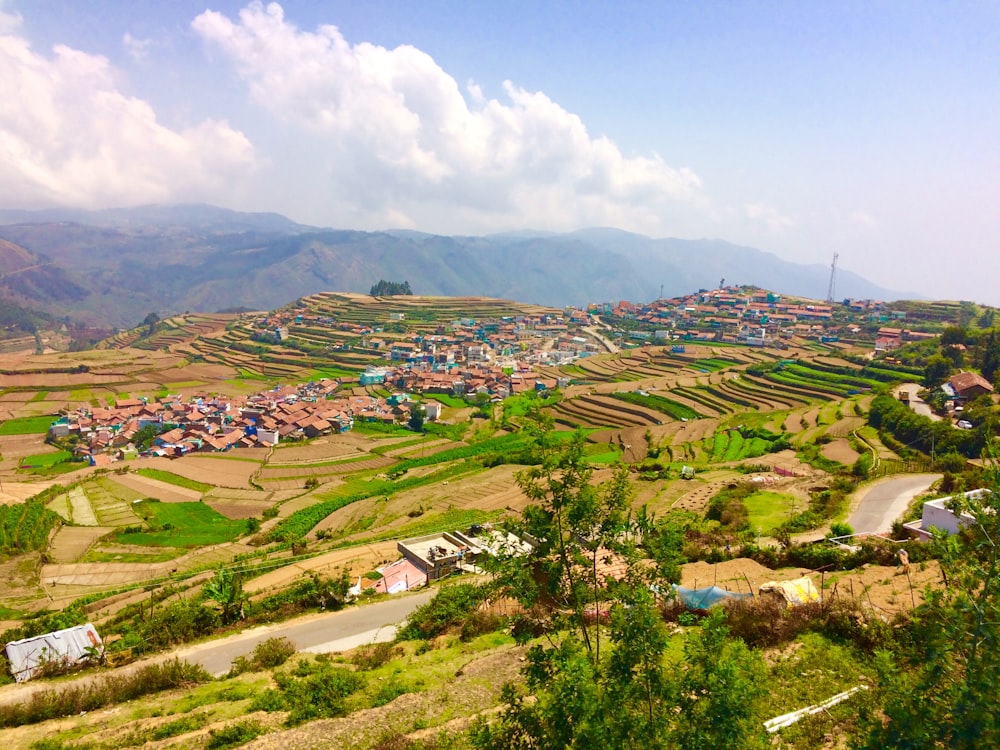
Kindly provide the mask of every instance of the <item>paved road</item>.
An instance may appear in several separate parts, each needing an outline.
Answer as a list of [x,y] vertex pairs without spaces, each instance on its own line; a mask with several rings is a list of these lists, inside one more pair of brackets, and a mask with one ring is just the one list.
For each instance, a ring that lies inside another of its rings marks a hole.
[[214,676],[228,672],[235,658],[249,654],[257,644],[269,638],[286,637],[301,651],[317,653],[346,650],[362,644],[392,640],[395,634],[397,625],[403,621],[419,606],[429,601],[436,593],[438,589],[427,589],[411,594],[396,595],[385,601],[372,604],[351,607],[340,612],[313,615],[293,621],[254,629],[226,639],[199,644],[176,652],[177,657],[201,665]]
[[856,509],[847,521],[857,533],[881,533],[891,530],[893,522],[903,514],[911,501],[918,495],[925,491],[937,480],[941,478],[941,474],[907,474],[879,480],[861,491]]
[[930,406],[917,395],[918,391],[922,389],[921,385],[914,383],[901,384],[894,389],[893,394],[897,397],[900,392],[904,390],[909,391],[909,407],[914,413],[927,417],[933,421],[941,421],[942,417],[933,412]]

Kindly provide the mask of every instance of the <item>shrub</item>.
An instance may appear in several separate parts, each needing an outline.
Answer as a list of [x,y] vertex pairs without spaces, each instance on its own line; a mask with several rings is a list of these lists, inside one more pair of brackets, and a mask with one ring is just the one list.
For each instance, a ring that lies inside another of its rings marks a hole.
[[431,639],[443,633],[450,628],[460,626],[485,598],[486,594],[483,587],[466,583],[446,586],[441,588],[435,598],[412,613],[407,622],[406,626],[399,631],[397,638],[401,640],[412,640]]
[[364,687],[365,681],[360,675],[346,669],[329,664],[317,663],[311,667],[310,674],[300,678],[290,675],[277,675],[276,679],[285,709],[289,712],[286,723],[291,726],[319,718],[330,718],[346,714],[346,698]]
[[247,672],[260,671],[279,666],[287,661],[296,651],[294,644],[285,637],[268,639],[258,644],[248,657],[241,656],[236,658],[229,673],[230,677]]
[[351,663],[361,670],[372,670],[384,665],[401,653],[401,649],[395,647],[390,643],[384,642],[361,646],[355,652],[351,659]]
[[244,720],[222,728],[210,730],[209,737],[206,747],[210,750],[222,750],[244,744],[254,739],[265,731],[259,722],[252,720]]

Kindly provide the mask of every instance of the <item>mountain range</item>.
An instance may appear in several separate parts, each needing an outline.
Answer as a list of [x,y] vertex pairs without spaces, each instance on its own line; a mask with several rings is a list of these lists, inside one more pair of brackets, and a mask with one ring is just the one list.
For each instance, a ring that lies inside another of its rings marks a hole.
[[[165,315],[188,310],[208,312],[233,308],[272,309],[318,291],[367,292],[377,280],[408,281],[416,295],[482,295],[558,307],[617,300],[644,301],[726,284],[753,284],[779,293],[823,299],[828,291],[830,268],[821,264],[796,264],[764,251],[719,240],[655,239],[614,229],[598,228],[560,234],[525,231],[485,236],[443,236],[404,230],[373,232],[328,229],[298,224],[278,214],[237,212],[205,205],[174,205],[105,210],[0,211],[0,301],[94,326],[133,326],[149,312]],[[893,299],[915,296],[889,290],[846,270],[837,269],[836,297]]]

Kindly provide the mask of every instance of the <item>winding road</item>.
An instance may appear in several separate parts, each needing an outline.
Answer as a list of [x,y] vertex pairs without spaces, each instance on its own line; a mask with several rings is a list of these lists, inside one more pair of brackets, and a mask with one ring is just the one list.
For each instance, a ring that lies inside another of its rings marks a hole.
[[873,534],[886,532],[891,530],[893,522],[901,516],[915,497],[925,491],[936,481],[941,478],[941,474],[907,474],[884,478],[860,490],[856,498],[856,508],[847,521],[856,534],[868,533]]

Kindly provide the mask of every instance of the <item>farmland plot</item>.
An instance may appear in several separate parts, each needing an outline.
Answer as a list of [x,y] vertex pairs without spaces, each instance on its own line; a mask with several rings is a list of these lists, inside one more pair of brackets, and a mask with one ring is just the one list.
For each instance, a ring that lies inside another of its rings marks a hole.
[[366,451],[354,441],[349,441],[330,438],[321,438],[310,443],[302,445],[290,445],[286,447],[278,447],[272,453],[268,461],[269,464],[307,463],[347,456],[357,455]]
[[110,527],[90,526],[71,526],[63,525],[58,529],[49,546],[48,555],[51,561],[55,563],[73,563],[79,561],[100,538],[114,530]]
[[141,493],[143,497],[149,497],[168,503],[186,503],[200,501],[202,493],[198,491],[176,486],[171,484],[137,474],[113,475],[111,481],[125,488]]
[[850,467],[860,458],[860,454],[853,449],[849,441],[845,438],[838,438],[821,446],[820,452],[824,457]]
[[[189,456],[176,460],[164,458],[151,458],[140,461],[142,466],[171,472],[195,481],[211,485],[238,488],[249,488],[251,478],[261,465],[258,461],[248,461],[235,458],[236,454],[232,451],[224,455],[235,457],[229,458],[221,456],[215,457],[211,454]],[[262,450],[253,454],[262,462],[266,454]]]

